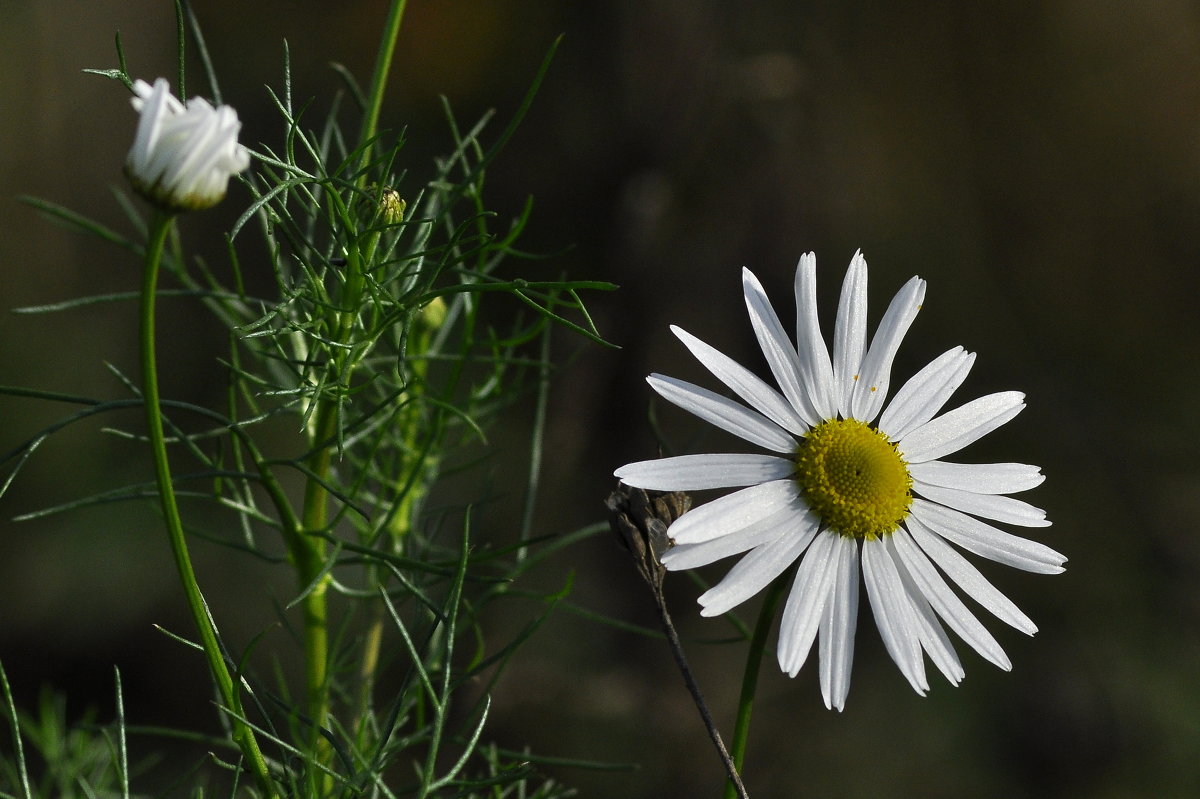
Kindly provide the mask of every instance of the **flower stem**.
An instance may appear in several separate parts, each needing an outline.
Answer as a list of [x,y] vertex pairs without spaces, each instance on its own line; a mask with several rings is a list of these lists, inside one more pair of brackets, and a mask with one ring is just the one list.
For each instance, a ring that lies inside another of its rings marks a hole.
[[[333,361],[337,380],[332,395],[318,396],[312,440],[316,449],[308,459],[309,475],[305,490],[300,530],[291,536],[291,551],[302,590],[307,591],[303,601],[305,676],[308,714],[313,725],[311,744],[313,756],[318,767],[327,763],[332,755],[332,747],[322,733],[330,714],[327,603],[328,576],[321,577],[327,554],[324,536],[328,522],[328,486],[334,448],[340,448],[339,393],[349,382],[354,362],[342,351]],[[387,80],[407,0],[393,0],[378,51],[360,133],[361,158],[356,184],[360,189],[366,185],[371,155],[370,141],[375,136]],[[334,341],[349,343],[360,311],[365,250],[356,244],[347,247],[347,273],[342,305],[336,316]],[[313,768],[312,779],[322,779],[321,793],[328,788],[329,780],[317,777],[318,768]]]
[[[750,721],[761,663],[766,646],[766,642],[779,602],[790,574],[784,573],[772,583],[764,600],[751,640],[745,669],[731,749],[731,756],[736,769],[740,772],[743,766]],[[731,782],[726,784],[725,799],[738,799],[737,787]]]
[[660,583],[656,584],[651,584],[660,619],[674,658],[717,752],[727,772],[731,799],[750,799],[739,775],[740,764],[735,763],[725,745],[712,717],[698,685],[695,680],[682,648],[679,637],[667,608],[665,597]]
[[406,5],[406,0],[392,0],[388,16],[377,54],[375,68],[364,114],[359,143],[362,148],[359,177],[357,182],[360,187],[366,185],[366,167],[370,161],[371,148],[368,144],[376,133],[386,85]]
[[321,780],[319,766],[327,764],[332,751],[322,731],[328,723],[329,707],[327,604],[328,575],[321,577],[327,554],[325,541],[322,537],[327,523],[327,490],[323,484],[329,476],[333,444],[328,440],[336,434],[332,429],[336,424],[332,402],[327,400],[318,413],[317,439],[321,448],[311,457],[309,464],[311,474],[306,485],[300,531],[293,535],[291,550],[300,590],[307,592],[302,601],[306,702],[306,711],[312,725],[311,738],[311,755],[317,764],[310,772],[310,779]]
[[146,251],[140,310],[140,336],[144,402],[158,490],[172,550],[179,576],[192,617],[198,629],[202,648],[223,703],[229,711],[233,737],[240,748],[262,792],[270,798],[278,795],[251,727],[241,719],[245,717],[237,686],[227,667],[213,622],[194,573],[177,504],[166,450],[157,377],[155,338],[155,307],[157,280],[165,241],[173,223],[174,215],[157,211],[151,223]]

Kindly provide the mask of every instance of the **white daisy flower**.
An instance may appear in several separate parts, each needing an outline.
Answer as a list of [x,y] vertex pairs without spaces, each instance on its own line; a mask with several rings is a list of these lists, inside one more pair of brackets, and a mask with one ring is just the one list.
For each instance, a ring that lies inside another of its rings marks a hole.
[[1049,526],[1043,510],[1007,495],[1033,488],[1044,479],[1038,467],[1018,463],[970,464],[942,460],[1012,419],[1024,408],[1024,394],[1012,391],[988,395],[937,415],[971,368],[975,355],[955,346],[908,379],[884,409],[894,354],[922,304],[926,282],[914,276],[894,297],[868,347],[866,334],[867,264],[859,251],[852,260],[842,287],[831,358],[817,323],[814,254],[802,256],[795,277],[797,324],[793,345],[754,274],[743,269],[743,291],[754,330],[780,391],[683,329],[671,328],[693,355],[749,407],[692,384],[656,373],[647,378],[652,388],[669,401],[716,426],[776,454],[701,454],[638,462],[621,467],[614,474],[630,486],[661,491],[742,488],[683,515],[668,528],[674,546],[661,557],[668,570],[690,569],[748,551],[723,579],[699,598],[703,616],[720,615],[750,598],[799,560],[782,618],[777,653],[780,669],[795,677],[819,635],[819,675],[825,706],[842,710],[848,694],[861,578],[885,647],[913,688],[923,696],[928,689],[923,651],[953,685],[965,674],[943,623],[987,660],[1008,671],[1012,665],[1002,649],[945,579],[998,618],[1028,635],[1036,632],[1035,624],[971,565],[959,549],[1030,572],[1062,573],[1066,557],[1044,545],[1003,531],[984,520],[1028,527]]
[[167,80],[160,78],[151,86],[140,79],[134,82],[135,96],[130,102],[140,115],[134,143],[127,157],[126,172],[134,187],[146,198],[172,211],[197,210],[213,206],[224,197],[229,179],[249,166],[249,152],[236,141],[241,125],[235,110],[228,106],[214,107],[202,98],[196,97],[184,104],[171,94]]

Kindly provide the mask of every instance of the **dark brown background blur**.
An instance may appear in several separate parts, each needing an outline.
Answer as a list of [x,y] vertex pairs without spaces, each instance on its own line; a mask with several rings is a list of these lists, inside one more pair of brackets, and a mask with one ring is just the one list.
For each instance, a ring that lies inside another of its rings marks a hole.
[[[934,677],[930,698],[915,697],[884,653],[864,605],[849,707],[841,716],[823,709],[811,664],[793,681],[766,664],[746,770],[752,796],[1188,797],[1200,794],[1200,543],[1197,493],[1200,163],[1200,7],[1190,2],[744,3],[626,0],[608,3],[412,0],[383,124],[407,128],[414,173],[448,142],[435,97],[445,93],[465,120],[492,106],[507,119],[555,35],[566,36],[534,110],[490,176],[493,205],[511,215],[527,193],[537,201],[526,248],[569,253],[519,272],[614,280],[622,291],[591,298],[598,325],[621,352],[555,339],[571,361],[551,398],[546,477],[535,531],[566,531],[599,519],[615,465],[654,455],[643,376],[651,370],[702,379],[666,326],[676,322],[760,370],[739,292],[738,267],[755,268],[791,326],[790,274],[801,252],[816,250],[827,327],[844,267],[859,246],[870,262],[873,320],[909,274],[929,279],[928,300],[897,361],[901,377],[956,343],[981,354],[960,399],[1011,387],[1028,392],[1026,413],[967,452],[968,460],[1020,460],[1042,464],[1049,480],[1029,497],[1056,522],[1037,536],[1071,557],[1066,575],[1049,578],[984,568],[1042,627],[1033,640],[989,622],[1016,665],[1005,675],[960,646],[968,677],[957,690]],[[119,27],[135,76],[174,75],[172,11],[167,1],[0,1],[0,295],[6,308],[137,286],[137,266],[128,255],[61,231],[11,199],[25,193],[61,202],[129,231],[111,199],[135,123],[123,88],[79,69],[115,65],[112,36]],[[210,724],[199,661],[150,627],[188,628],[152,508],[120,506],[0,527],[0,656],[28,706],[44,682],[111,715],[111,665],[121,666],[131,722],[177,724],[190,713]],[[634,773],[554,772],[589,797],[715,797],[721,774],[663,645],[560,612],[522,652],[495,700],[495,735],[547,754],[642,764]],[[296,98],[319,97],[313,120],[337,83],[326,63],[337,60],[367,80],[385,2],[196,2],[228,101],[242,112],[245,142],[280,142],[263,84],[281,85],[282,39],[290,41]],[[0,382],[103,396],[120,393],[102,361],[135,371],[133,307],[111,306],[50,317],[0,316]],[[0,505],[2,518],[151,475],[139,452],[88,425],[50,442]],[[241,642],[272,621],[268,597],[288,597],[287,578],[198,543],[198,569],[224,633]],[[574,602],[631,622],[652,624],[651,602],[614,546],[599,538],[558,561],[546,584],[575,569]],[[203,314],[174,306],[165,391],[198,402],[211,401],[211,354],[189,344],[212,332]],[[745,647],[690,644],[697,672],[723,728],[731,728]],[[63,410],[0,397],[0,450],[13,446]],[[694,613],[695,587],[677,575],[669,581],[679,626],[693,640],[726,635],[727,625]],[[523,470],[525,410],[496,441],[497,474]],[[726,441],[662,407],[667,432],[694,451]],[[189,243],[205,242],[205,225],[226,225],[247,202],[237,189],[221,209],[183,224]],[[487,523],[499,536],[515,522],[498,511]]]

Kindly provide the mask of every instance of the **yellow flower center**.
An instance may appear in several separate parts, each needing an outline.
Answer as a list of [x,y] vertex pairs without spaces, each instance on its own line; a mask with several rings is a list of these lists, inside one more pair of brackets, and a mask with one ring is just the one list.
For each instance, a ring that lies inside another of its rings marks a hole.
[[876,539],[893,532],[907,516],[912,499],[912,479],[895,444],[871,425],[852,419],[836,419],[823,422],[810,430],[799,446],[795,455],[796,477],[810,506],[830,529],[846,537]]

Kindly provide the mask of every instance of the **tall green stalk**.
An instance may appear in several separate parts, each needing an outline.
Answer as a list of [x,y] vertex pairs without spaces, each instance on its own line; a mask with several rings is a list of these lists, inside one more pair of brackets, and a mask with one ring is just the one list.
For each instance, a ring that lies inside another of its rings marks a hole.
[[385,90],[406,5],[406,0],[392,0],[379,47],[360,133],[359,144],[363,149],[360,164],[360,173],[356,184],[361,188],[366,185],[366,166],[370,163],[371,148],[367,145],[376,134]]
[[230,712],[233,736],[264,795],[274,798],[278,795],[253,731],[245,721],[239,691],[223,657],[216,630],[194,573],[173,486],[166,448],[158,384],[155,339],[155,313],[157,281],[165,241],[173,223],[173,214],[155,211],[146,250],[140,309],[140,340],[144,403],[159,496],[178,573],[190,611],[199,633],[202,648],[223,703]]
[[[303,600],[305,676],[308,714],[313,725],[312,738],[313,754],[318,765],[327,764],[333,750],[321,733],[330,715],[327,598],[328,577],[322,577],[328,550],[323,537],[328,523],[329,483],[334,453],[339,441],[339,405],[341,392],[348,387],[354,365],[347,355],[348,349],[339,348],[332,367],[339,382],[315,400],[313,444],[316,448],[308,461],[309,476],[305,489],[300,531],[292,536],[291,547],[301,589],[307,591]],[[407,0],[393,0],[379,49],[360,134],[361,161],[356,183],[360,188],[366,185],[371,149],[368,145],[376,131],[388,75]],[[334,326],[332,340],[338,344],[352,345],[356,321],[361,310],[364,255],[359,242],[348,241],[345,286]]]

